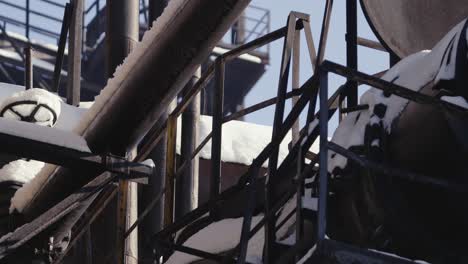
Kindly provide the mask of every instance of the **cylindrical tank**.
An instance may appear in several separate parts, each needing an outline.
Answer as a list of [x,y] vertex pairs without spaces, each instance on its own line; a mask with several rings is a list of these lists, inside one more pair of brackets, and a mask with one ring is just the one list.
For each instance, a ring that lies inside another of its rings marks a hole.
[[468,16],[468,0],[405,0],[361,0],[361,6],[370,26],[383,45],[390,51],[402,58],[419,51],[432,48],[436,42],[442,38],[446,33],[450,29]]

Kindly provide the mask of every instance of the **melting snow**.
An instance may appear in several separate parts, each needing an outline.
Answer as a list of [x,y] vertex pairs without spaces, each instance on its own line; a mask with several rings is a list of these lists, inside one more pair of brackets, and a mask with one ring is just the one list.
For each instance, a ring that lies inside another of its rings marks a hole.
[[[239,243],[240,239],[243,218],[237,218],[233,219],[225,219],[211,224],[198,232],[187,240],[183,245],[212,253],[221,253],[233,248]],[[247,255],[247,261],[253,263],[261,263],[264,240],[264,232],[262,227],[250,240]],[[183,264],[192,262],[201,258],[181,252],[176,252],[167,260],[166,264]],[[252,218],[252,228],[264,217],[262,216],[256,216]]]
[[48,127],[39,126],[33,123],[19,121],[2,118],[0,118],[0,133],[31,139],[42,142],[52,144],[69,148],[77,150],[83,152],[90,152],[86,142],[83,138],[71,132],[52,128]]
[[27,161],[22,159],[20,159],[11,162],[3,166],[0,170],[0,182],[7,181],[14,181],[24,183],[28,182],[35,177],[36,174],[43,168],[45,164],[43,162],[32,160]]
[[[221,157],[222,161],[249,165],[271,140],[272,131],[272,127],[239,121],[234,120],[223,124],[222,141],[222,152]],[[212,116],[200,116],[199,131],[199,143],[206,138],[206,136],[212,131]],[[280,146],[279,157],[279,163],[288,155],[288,144],[291,140],[291,133],[288,133]],[[211,159],[211,142],[210,140],[200,152],[199,157],[206,159]],[[176,145],[177,153],[180,153],[181,141],[181,129],[178,129],[177,141]],[[181,128],[181,120],[179,117],[178,122],[178,127]],[[266,166],[267,162],[263,165]]]
[[[2,100],[0,104],[0,110],[9,109],[4,113],[3,117],[20,121],[22,117],[29,117],[37,105],[45,105],[48,107],[59,117],[61,112],[61,99],[56,95],[45,90],[37,88],[18,92]],[[34,116],[36,120],[35,124],[52,127],[55,124],[52,112],[43,107],[40,107]],[[35,104],[27,104],[26,101],[31,101]],[[16,103],[21,103],[14,106],[10,106]]]
[[441,100],[457,105],[466,109],[468,109],[468,103],[466,99],[464,97],[460,96],[445,96],[441,97]]
[[[432,51],[422,51],[409,56],[403,59],[385,74],[382,79],[399,85],[415,91],[419,91],[424,87],[428,85],[434,85],[440,80],[447,80],[451,79],[455,76],[456,48],[450,48],[451,45],[457,45],[459,39],[466,20],[464,20],[447,33],[445,37],[436,44]],[[390,135],[393,122],[401,113],[407,105],[409,101],[401,97],[394,95],[386,97],[382,91],[371,87],[360,99],[360,103],[370,105],[367,110],[352,112],[346,116],[335,131],[332,140],[335,143],[345,148],[362,145],[364,144],[364,133],[367,125],[380,124]],[[329,150],[329,158],[328,169],[330,173],[335,168],[345,168],[348,159]],[[375,106],[381,104],[386,105],[385,115],[381,118],[377,117],[374,112]],[[454,98],[444,97],[448,100],[463,107],[467,107],[468,103],[462,98]],[[380,143],[376,141],[374,145]]]

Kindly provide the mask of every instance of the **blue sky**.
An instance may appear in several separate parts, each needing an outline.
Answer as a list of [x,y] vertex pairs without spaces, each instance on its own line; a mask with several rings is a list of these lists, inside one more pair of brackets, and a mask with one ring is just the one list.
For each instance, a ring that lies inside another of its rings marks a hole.
[[[315,43],[318,43],[323,16],[325,0],[293,0],[287,1],[281,0],[253,0],[251,4],[270,9],[271,15],[271,28],[272,30],[285,26],[286,20],[289,12],[296,11],[310,14],[312,31]],[[346,45],[345,41],[346,19],[346,15],[345,0],[335,0],[332,12],[332,16],[330,24],[330,29],[325,57],[327,59],[344,65],[346,61]],[[245,102],[246,106],[252,105],[263,100],[276,96],[282,48],[282,41],[277,41],[271,44],[270,57],[271,61],[266,73],[248,95]],[[363,47],[359,47],[358,51],[359,61],[359,69],[364,72],[371,73],[375,73],[388,68],[388,54],[384,52],[373,50]],[[304,36],[301,36],[301,72],[300,77],[302,83],[311,76],[312,72],[307,52]],[[253,113],[246,117],[246,121],[268,125],[272,124],[274,108],[270,107],[261,111]],[[376,38],[369,27],[359,5],[358,10],[358,35],[369,39],[376,40]],[[343,78],[331,75],[329,83],[331,89],[335,89],[345,82]],[[336,127],[337,121],[333,120],[331,126],[332,129]]]

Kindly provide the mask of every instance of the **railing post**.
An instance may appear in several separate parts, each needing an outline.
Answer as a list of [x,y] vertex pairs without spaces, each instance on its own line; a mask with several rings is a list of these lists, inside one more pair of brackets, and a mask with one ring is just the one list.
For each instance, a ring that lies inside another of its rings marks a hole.
[[25,60],[24,64],[25,62],[24,68],[25,66],[25,73],[24,71],[25,77],[25,82],[24,82],[26,90],[34,88],[33,87],[33,73],[32,54],[32,48],[30,44],[28,44],[24,49]]
[[69,45],[68,68],[67,93],[67,103],[75,106],[79,105],[80,101],[81,70],[82,40],[82,29],[83,4],[84,0],[74,0],[73,3],[71,23],[69,38]]
[[166,174],[165,181],[166,191],[165,195],[164,216],[164,227],[166,227],[174,222],[174,196],[175,184],[176,162],[176,149],[177,127],[177,116],[169,115],[167,122],[167,139]]
[[[213,94],[214,99],[213,102],[212,133],[213,135],[212,139],[211,160],[212,164],[211,171],[210,198],[211,201],[220,193],[221,187],[221,163],[222,131],[223,114],[224,94],[225,70],[225,62],[222,56],[221,56],[216,59],[215,64],[215,84]],[[217,212],[215,207],[211,212],[213,216]]]
[[[296,30],[295,32],[293,48],[292,67],[292,90],[296,90],[300,88],[300,35],[301,31],[300,30]],[[294,124],[292,128],[292,144],[294,145],[297,141],[299,137],[299,118]],[[298,98],[298,96],[294,96],[293,98],[292,96],[292,105],[296,105]]]
[[257,179],[259,171],[259,166],[258,166],[252,162],[252,169],[250,172],[249,180],[249,184],[247,192],[248,192],[248,202],[244,213],[241,234],[239,244],[240,248],[239,255],[237,262],[237,264],[245,264],[246,257],[248,249],[248,245],[250,237],[252,217],[253,217],[253,212],[255,207],[255,203],[257,183]]
[[319,127],[320,131],[320,143],[319,166],[319,197],[318,202],[317,241],[319,248],[324,240],[326,232],[326,218],[327,202],[328,192],[327,188],[328,174],[328,121],[328,73],[319,69],[320,87],[319,89],[320,99]]
[[59,92],[61,73],[63,62],[64,55],[68,32],[70,27],[71,11],[72,7],[68,2],[65,7],[60,37],[58,45],[58,48],[54,70],[53,84],[52,91],[57,93]]
[[26,0],[26,8],[25,13],[26,25],[25,34],[26,32],[26,37],[28,40],[29,42],[30,28],[30,0]]
[[[277,102],[275,110],[272,135],[272,139],[276,137],[280,130],[283,123],[285,100],[288,84],[290,64],[291,64],[291,55],[296,27],[296,20],[294,15],[290,14],[287,21],[287,32],[284,39],[283,49],[277,96]],[[276,146],[269,157],[268,166],[268,173],[266,181],[265,200],[265,215],[269,215],[276,200],[275,189],[277,179],[278,152],[280,147]],[[265,228],[265,242],[264,263],[273,263],[275,251],[276,235],[276,218],[274,216],[267,220]]]
[[[346,0],[346,33],[347,67],[352,69],[357,70],[358,64],[358,60],[357,56],[358,51],[357,44],[357,0]],[[357,82],[348,79],[347,84],[347,88],[345,93],[347,97],[347,103],[346,107],[353,107],[357,105],[358,101],[357,96]]]

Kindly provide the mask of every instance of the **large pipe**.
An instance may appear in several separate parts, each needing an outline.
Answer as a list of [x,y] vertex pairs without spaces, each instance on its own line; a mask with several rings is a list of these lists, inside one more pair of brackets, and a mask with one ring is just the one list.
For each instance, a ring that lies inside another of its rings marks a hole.
[[107,18],[106,31],[106,69],[108,78],[111,78],[118,65],[122,64],[123,61],[138,42],[139,24],[139,0],[107,0],[106,3]]
[[[106,56],[107,74],[110,79],[118,66],[120,65],[137,44],[139,36],[139,0],[106,0],[107,21],[106,26]],[[126,180],[119,181],[119,190],[117,202],[117,236],[116,245],[117,259],[116,263],[136,264],[138,259],[138,232],[134,232],[125,240],[125,232],[136,219],[138,214],[137,197],[137,185]],[[126,156],[129,149],[115,149],[113,154],[122,156]]]
[[[156,120],[158,120],[198,67],[209,55],[213,48],[248,4],[251,0],[179,0],[169,4],[168,9],[144,39],[140,47],[130,55],[116,75],[118,77],[107,84],[100,97],[82,120],[75,132],[84,136],[93,152],[98,153],[106,152],[123,153],[135,146],[146,133]],[[76,173],[73,177],[62,169],[56,170],[49,168],[43,171],[47,179],[23,211],[27,218],[36,216],[97,175]]]

